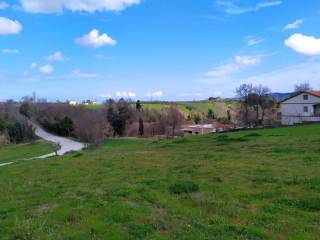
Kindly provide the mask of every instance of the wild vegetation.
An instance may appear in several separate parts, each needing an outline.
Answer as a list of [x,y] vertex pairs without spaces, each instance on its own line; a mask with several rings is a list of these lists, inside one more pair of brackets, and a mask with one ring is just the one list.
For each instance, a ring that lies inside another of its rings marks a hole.
[[0,169],[0,239],[113,239],[317,239],[320,234],[320,173],[319,142],[320,125],[312,125],[277,129],[248,131],[224,134],[187,137],[168,140],[105,140],[100,149],[88,150],[45,161],[28,161]]
[[0,146],[11,144],[31,141],[36,139],[32,126],[28,123],[27,119],[19,114],[19,110],[18,106],[13,103],[9,103],[4,104],[0,104]]

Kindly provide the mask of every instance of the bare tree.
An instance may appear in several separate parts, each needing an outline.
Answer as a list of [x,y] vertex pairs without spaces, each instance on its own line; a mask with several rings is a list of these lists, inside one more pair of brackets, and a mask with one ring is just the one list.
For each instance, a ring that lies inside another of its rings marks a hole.
[[171,106],[167,111],[167,123],[172,129],[172,136],[174,136],[175,132],[175,131],[182,123],[184,119],[184,118],[182,114],[178,108],[174,106]]
[[295,85],[294,90],[294,94],[310,90],[312,90],[312,89],[311,85],[307,82],[302,83],[297,85]]
[[236,93],[239,98],[240,98],[242,105],[244,109],[244,120],[247,125],[249,118],[249,106],[250,108],[249,102],[250,98],[249,100],[250,94],[254,93],[253,92],[253,88],[252,84],[243,84],[238,88],[236,89]]
[[255,86],[253,90],[254,92],[253,94],[255,95],[254,100],[254,102],[255,106],[254,106],[256,113],[256,123],[260,122],[259,121],[259,111],[260,107],[262,110],[262,105],[267,106],[267,104],[265,104],[271,93],[271,91],[268,87],[260,85],[256,86]]

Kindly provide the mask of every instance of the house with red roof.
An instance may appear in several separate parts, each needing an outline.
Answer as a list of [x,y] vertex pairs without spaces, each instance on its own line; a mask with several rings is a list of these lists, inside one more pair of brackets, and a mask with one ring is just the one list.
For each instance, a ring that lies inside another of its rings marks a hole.
[[320,91],[313,91],[304,91],[293,95],[287,98],[280,102],[281,110],[281,120],[283,125],[292,125],[296,124],[307,123],[320,122]]

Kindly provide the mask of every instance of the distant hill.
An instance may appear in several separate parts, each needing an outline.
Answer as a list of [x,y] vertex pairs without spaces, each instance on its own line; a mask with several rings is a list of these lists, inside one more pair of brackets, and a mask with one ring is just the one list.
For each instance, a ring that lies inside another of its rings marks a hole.
[[272,97],[278,100],[282,100],[290,96],[292,94],[290,93],[272,93],[272,95],[271,93]]

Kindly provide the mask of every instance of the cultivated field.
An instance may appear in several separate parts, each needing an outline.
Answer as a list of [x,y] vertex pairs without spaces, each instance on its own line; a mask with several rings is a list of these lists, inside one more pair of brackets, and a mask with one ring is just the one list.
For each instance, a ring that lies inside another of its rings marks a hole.
[[86,151],[44,161],[31,161],[0,168],[0,239],[202,239],[319,239],[320,232],[320,125],[307,126],[191,137],[160,141],[109,140],[99,149]]

